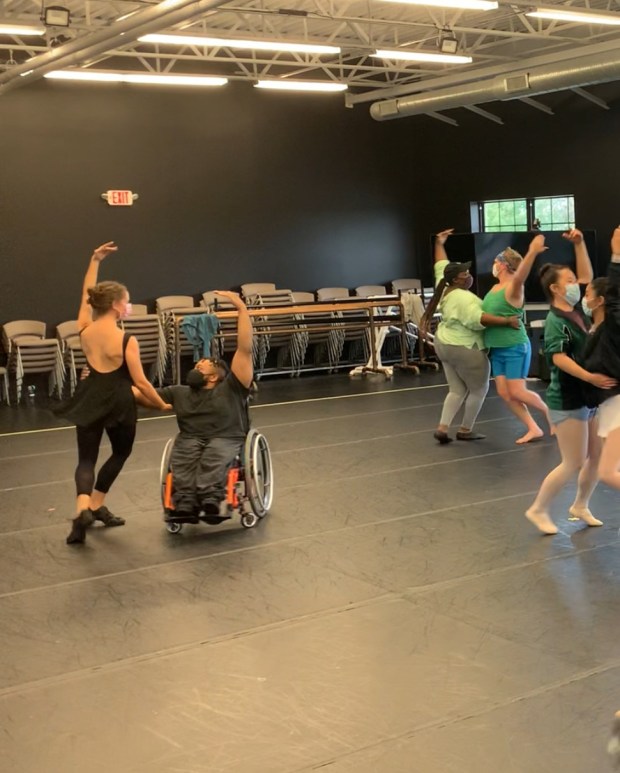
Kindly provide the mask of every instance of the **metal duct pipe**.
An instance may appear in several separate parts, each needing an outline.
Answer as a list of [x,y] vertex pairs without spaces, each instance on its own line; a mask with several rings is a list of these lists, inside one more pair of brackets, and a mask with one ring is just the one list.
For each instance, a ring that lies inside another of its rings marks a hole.
[[0,94],[41,78],[46,73],[54,70],[78,65],[91,58],[111,50],[119,45],[126,45],[141,36],[178,23],[223,4],[227,0],[165,0],[158,4],[103,29],[85,36],[76,38],[64,44],[0,74]]
[[371,105],[370,114],[376,120],[380,121],[474,105],[491,101],[517,99],[527,96],[531,97],[558,90],[585,86],[612,81],[620,78],[620,50],[586,55],[569,60],[504,75],[478,82],[405,97],[377,102]]

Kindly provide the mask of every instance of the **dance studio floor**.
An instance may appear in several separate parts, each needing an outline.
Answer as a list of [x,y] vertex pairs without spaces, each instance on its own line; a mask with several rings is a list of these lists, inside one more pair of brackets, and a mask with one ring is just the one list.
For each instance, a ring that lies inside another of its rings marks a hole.
[[619,532],[618,495],[600,487],[592,507],[606,525],[591,531],[566,520],[573,488],[556,505],[560,535],[542,539],[522,514],[558,453],[550,440],[527,447],[514,446],[518,428],[492,393],[478,425],[487,441],[438,447],[431,435],[445,391],[442,376],[400,376],[390,383],[376,376],[352,381],[345,376],[263,381],[252,419],[271,441],[277,491],[272,512],[257,528],[186,526],[181,536],[168,535],[161,521],[157,472],[164,443],[176,430],[173,417],[141,420],[134,452],[109,499],[110,508],[128,519],[123,529],[91,528],[85,547],[64,545],[73,504],[74,432],[70,429],[36,430],[55,426],[51,416],[36,408],[0,409],[0,725],[1,773],[429,773],[603,773],[610,769],[605,749],[614,710],[620,709]]

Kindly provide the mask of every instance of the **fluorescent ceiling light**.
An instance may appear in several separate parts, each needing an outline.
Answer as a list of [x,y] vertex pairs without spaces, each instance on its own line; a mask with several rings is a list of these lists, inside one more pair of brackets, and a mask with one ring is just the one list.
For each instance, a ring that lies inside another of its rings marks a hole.
[[43,26],[19,24],[6,24],[2,23],[0,26],[0,34],[24,36],[41,36],[45,35],[45,29]]
[[289,43],[281,41],[251,40],[217,38],[201,36],[158,34],[148,34],[137,39],[142,42],[180,45],[213,46],[240,49],[253,50],[324,54],[337,54],[342,50],[338,47],[323,45],[295,43]]
[[164,75],[152,74],[111,72],[84,70],[59,70],[46,73],[44,77],[54,79],[124,83],[145,84],[174,85],[201,86],[222,86],[228,82],[226,78],[220,77],[189,75]]
[[489,10],[494,10],[498,8],[498,3],[494,0],[383,0],[387,2],[395,2],[403,4],[421,5],[429,7],[454,8],[468,10],[478,10],[482,11]]
[[377,50],[373,56],[381,58],[397,60],[436,63],[470,63],[473,61],[472,57],[463,55],[448,54],[399,50]]
[[620,14],[605,14],[587,10],[588,9],[581,10],[577,8],[564,6],[566,7],[538,7],[532,11],[526,12],[527,17],[592,24],[615,25],[620,25]]
[[255,88],[295,91],[322,92],[340,92],[347,89],[347,84],[331,82],[296,81],[290,80],[260,80],[255,84]]

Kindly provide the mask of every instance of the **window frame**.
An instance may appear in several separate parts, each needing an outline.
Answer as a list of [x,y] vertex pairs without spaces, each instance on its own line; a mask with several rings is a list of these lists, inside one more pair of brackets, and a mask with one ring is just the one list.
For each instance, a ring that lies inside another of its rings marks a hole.
[[[506,199],[493,199],[471,202],[470,209],[472,232],[487,233],[493,233],[540,230],[547,231],[559,230],[563,231],[575,227],[575,194],[554,194],[546,196],[525,197]],[[500,226],[487,227],[485,220],[485,204],[499,204],[507,202],[519,203],[525,201],[526,209],[527,223],[513,223],[504,227],[501,223],[500,215]],[[551,222],[540,223],[540,227],[535,228],[534,223],[536,219],[536,202],[551,202]],[[553,200],[563,200],[567,201],[568,220],[554,221],[553,216]],[[557,225],[562,228],[553,228]],[[571,212],[574,217],[570,219]]]

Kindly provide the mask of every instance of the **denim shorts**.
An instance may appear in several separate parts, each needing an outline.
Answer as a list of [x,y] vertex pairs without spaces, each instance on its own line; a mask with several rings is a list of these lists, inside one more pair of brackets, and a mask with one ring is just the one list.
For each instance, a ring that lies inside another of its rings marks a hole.
[[508,380],[526,379],[528,377],[531,360],[531,344],[529,342],[506,347],[490,348],[489,355],[493,377],[503,376]]
[[577,409],[565,410],[549,409],[551,424],[556,425],[566,420],[571,419],[582,421],[588,421],[596,416],[598,408],[589,408],[585,406]]

